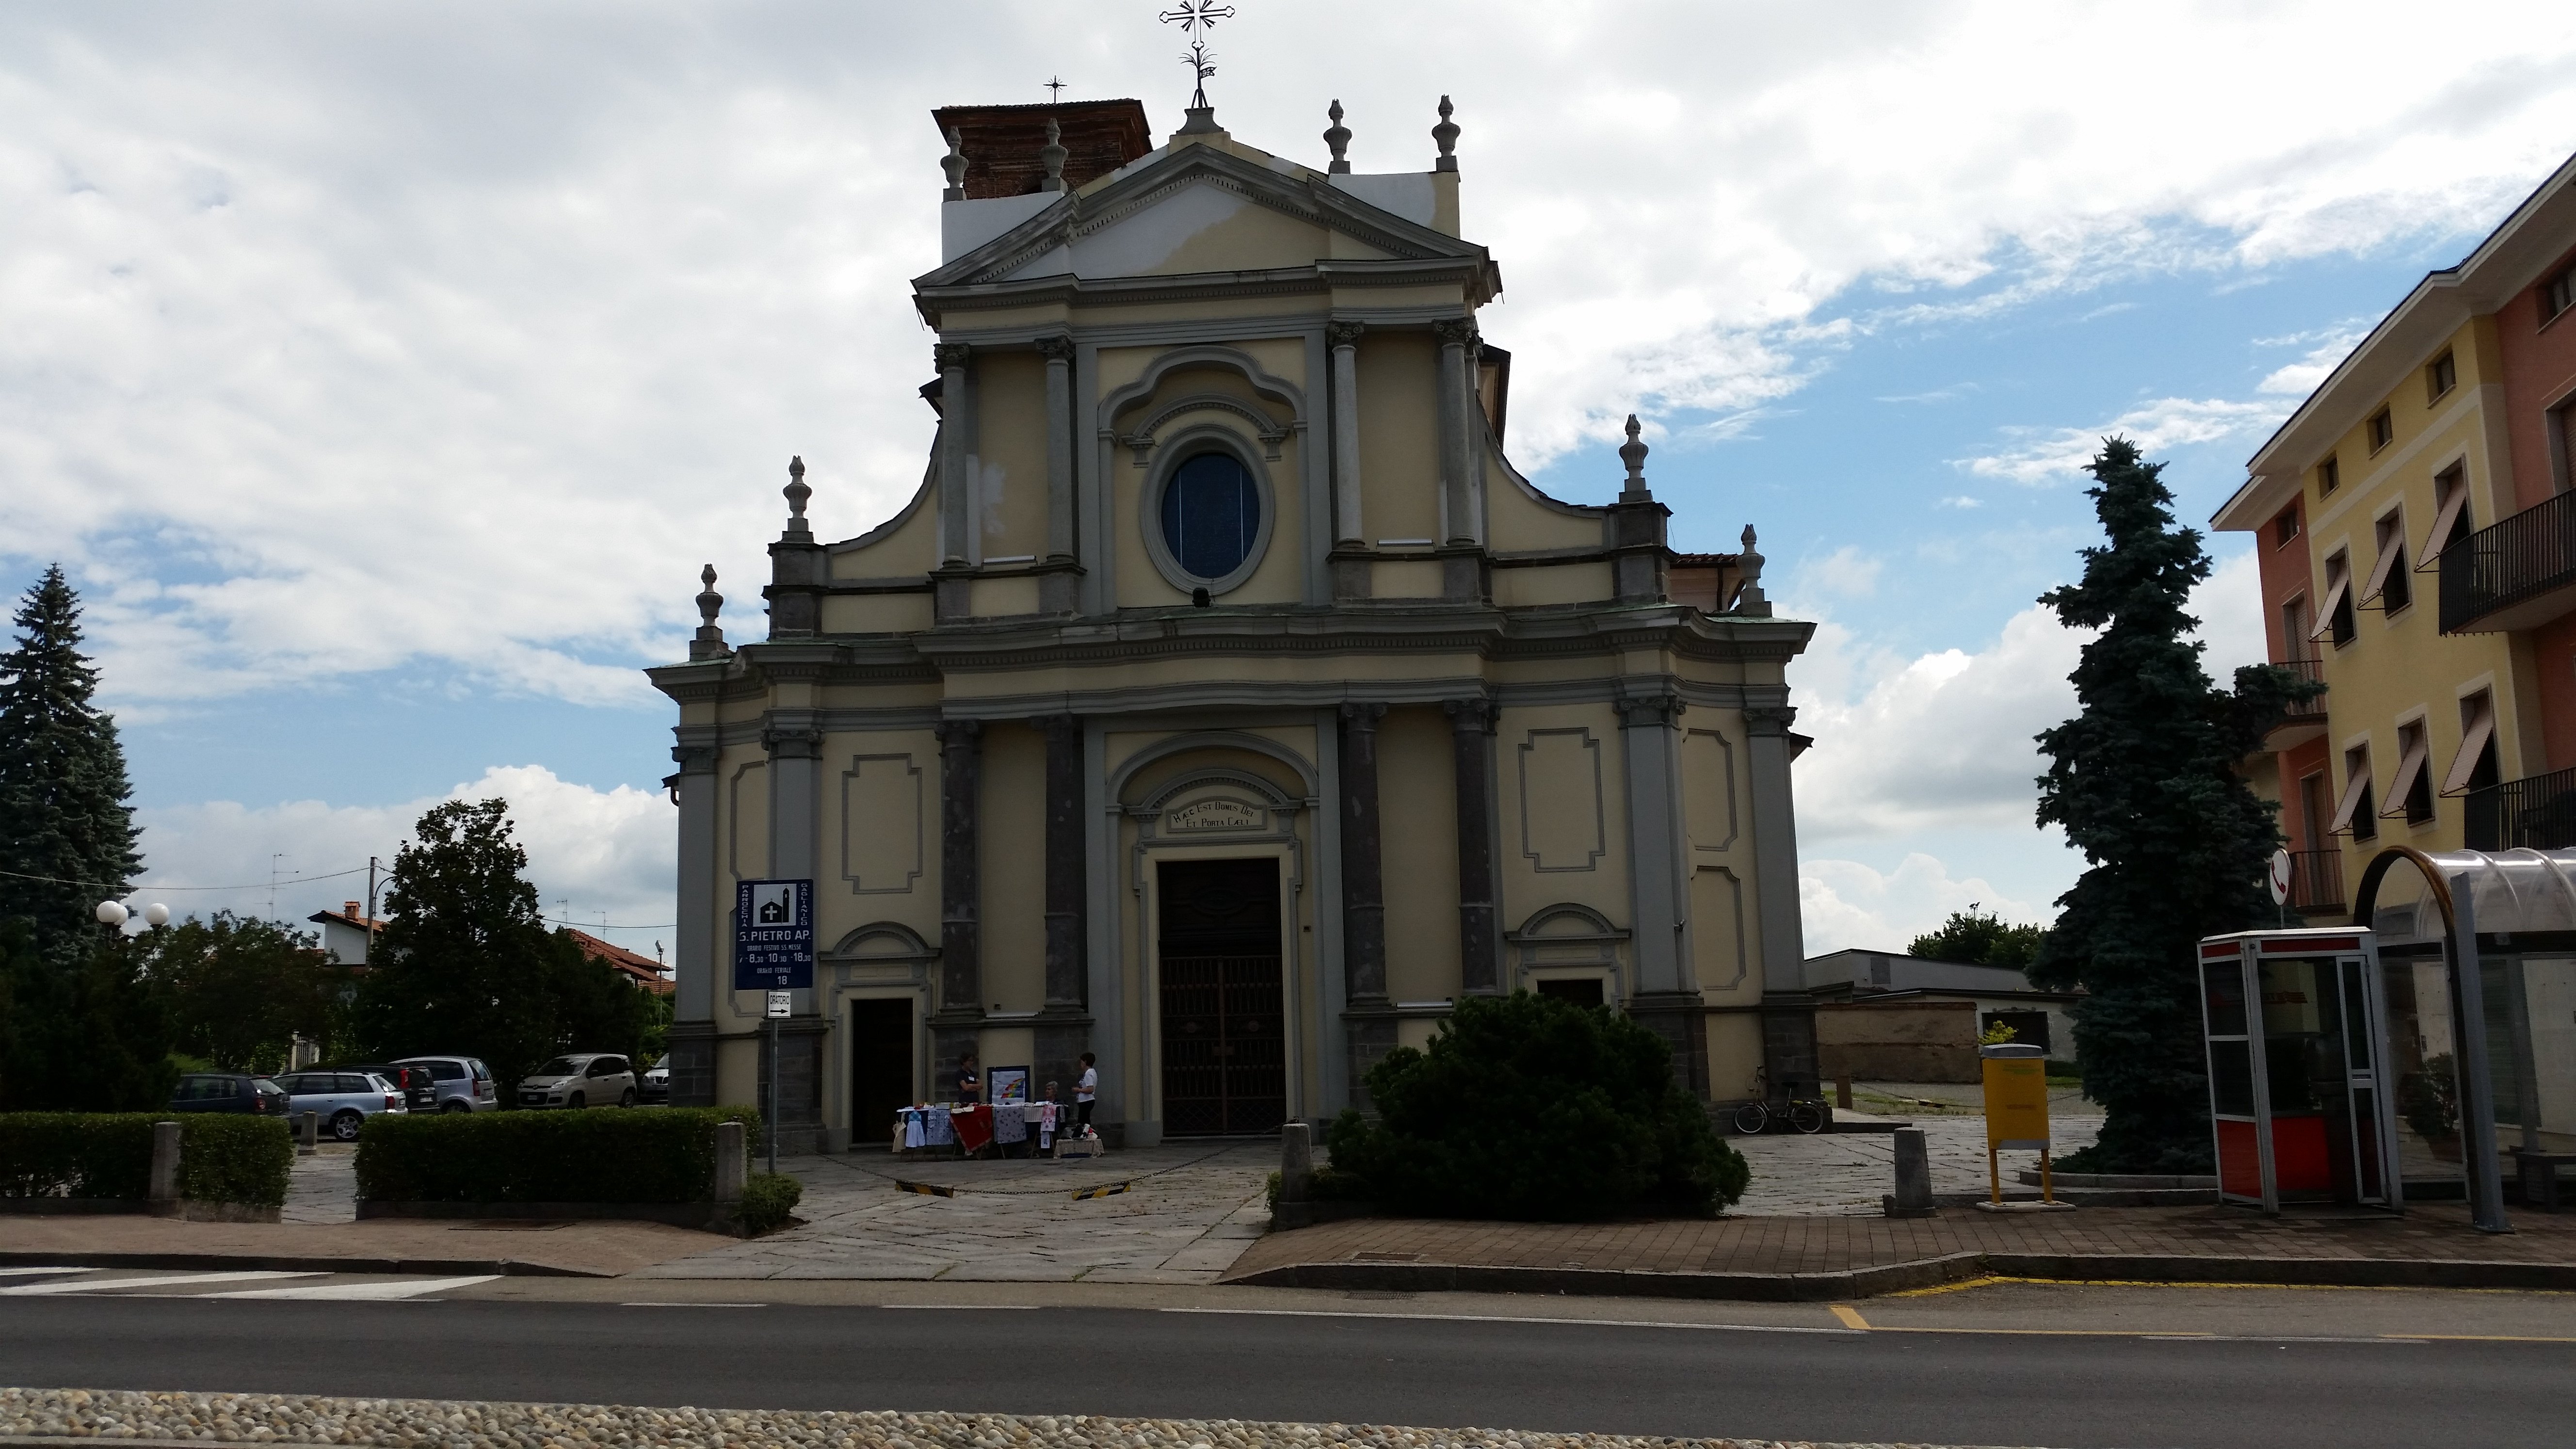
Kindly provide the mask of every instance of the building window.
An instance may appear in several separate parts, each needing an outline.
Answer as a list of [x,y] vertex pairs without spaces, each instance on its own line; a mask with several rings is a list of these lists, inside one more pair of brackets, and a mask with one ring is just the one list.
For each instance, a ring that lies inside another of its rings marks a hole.
[[2274,525],[2276,547],[2285,546],[2296,539],[2300,532],[2299,508],[2294,503],[2276,518]]
[[2475,531],[2475,526],[2468,509],[2468,493],[2463,465],[2455,464],[2436,475],[2434,482],[2437,512],[2420,557],[2419,569],[2429,569],[2435,566],[2442,552],[2454,542]]
[[2373,454],[2385,448],[2393,439],[2393,421],[2389,409],[2383,407],[2369,419],[2366,427],[2369,449]]
[[1250,558],[1261,531],[1262,511],[1261,495],[1244,463],[1224,451],[1205,451],[1188,458],[1175,469],[1164,489],[1160,511],[1163,540],[1175,563],[1192,578],[1212,582],[1232,576]]
[[2377,520],[2374,527],[2377,556],[2373,573],[2363,591],[2362,602],[2366,605],[2375,599],[2384,613],[2392,616],[2411,606],[2411,585],[2405,561],[2406,544],[2402,510],[2396,510]]
[[2428,767],[2428,743],[2425,723],[2421,719],[2398,726],[2399,760],[2390,790],[2390,804],[2381,814],[2390,817],[2402,816],[2411,824],[2425,824],[2433,818],[2433,796]]
[[2328,589],[2312,639],[2342,646],[2350,643],[2355,636],[2348,555],[2339,551],[2326,560]]
[[2562,270],[2543,283],[2540,289],[2541,318],[2544,323],[2554,319],[2576,305],[2576,265]]
[[2372,806],[2372,785],[2369,752],[2367,744],[2347,749],[2344,753],[2346,787],[2337,807],[2330,830],[2334,834],[2349,833],[2357,842],[2374,839],[2376,832],[2376,816]]
[[2552,473],[2557,491],[2564,492],[2576,489],[2576,401],[2571,401],[2547,412],[2549,450],[2552,457]]
[[2339,469],[2337,459],[2330,455],[2317,465],[2316,472],[2318,490],[2320,497],[2331,494],[2339,486]]
[[2284,603],[2281,610],[2284,637],[2287,648],[2286,659],[2290,661],[2314,660],[2315,656],[2313,635],[2314,631],[2307,598],[2303,593]]
[[2456,797],[2495,785],[2500,778],[2494,734],[2494,713],[2491,692],[2481,691],[2461,700],[2462,741],[2443,782],[2441,794]]
[[2448,393],[2456,386],[2457,378],[2454,354],[2447,350],[2430,364],[2427,370],[2428,401],[2437,401]]

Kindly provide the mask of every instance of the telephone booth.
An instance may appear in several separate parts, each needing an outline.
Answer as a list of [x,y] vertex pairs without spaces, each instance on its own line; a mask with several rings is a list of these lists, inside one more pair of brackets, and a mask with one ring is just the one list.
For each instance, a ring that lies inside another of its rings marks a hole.
[[2373,933],[2368,930],[2303,928],[2239,933],[2203,939],[2199,948],[2202,1008],[2221,1199],[2278,1213],[2285,1204],[2336,1204],[2402,1211],[2403,1189],[2397,1169],[2396,1121],[2388,1067],[2386,995]]

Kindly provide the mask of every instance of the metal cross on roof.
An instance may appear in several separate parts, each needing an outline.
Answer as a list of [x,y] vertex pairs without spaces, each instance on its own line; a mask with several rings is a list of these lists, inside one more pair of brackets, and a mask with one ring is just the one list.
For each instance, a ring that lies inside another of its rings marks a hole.
[[1206,109],[1209,105],[1204,89],[1204,81],[1215,73],[1213,54],[1207,51],[1200,32],[1210,31],[1218,20],[1233,17],[1236,13],[1233,7],[1213,0],[1180,0],[1174,8],[1159,15],[1158,21],[1180,25],[1190,40],[1189,50],[1179,57],[1192,66],[1196,83],[1190,109]]
[[1056,78],[1052,78],[1043,85],[1050,91],[1051,102],[1060,101],[1060,94],[1067,84]]

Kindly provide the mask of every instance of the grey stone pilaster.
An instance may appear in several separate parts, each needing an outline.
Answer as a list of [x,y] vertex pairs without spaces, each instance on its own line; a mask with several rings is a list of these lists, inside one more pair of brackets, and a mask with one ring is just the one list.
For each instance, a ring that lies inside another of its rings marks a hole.
[[1472,494],[1473,450],[1468,446],[1463,418],[1474,402],[1466,382],[1467,370],[1478,336],[1472,319],[1458,318],[1436,321],[1433,331],[1439,342],[1436,401],[1439,435],[1439,460],[1442,476],[1442,534],[1445,545],[1470,545],[1478,542]]
[[1685,707],[1677,694],[1660,691],[1618,700],[1628,802],[1632,936],[1637,985],[1628,1005],[1630,1015],[1664,1039],[1672,1051],[1676,1078],[1698,1096],[1707,1093],[1705,1014],[1691,957],[1687,881],[1688,857],[1681,816],[1678,719]]
[[1032,721],[1046,741],[1045,814],[1045,1000],[1035,1030],[1033,1099],[1048,1080],[1065,1083],[1067,1094],[1079,1073],[1078,1055],[1089,1048],[1091,1018],[1085,1010],[1085,953],[1088,849],[1085,837],[1084,726],[1078,716],[1058,715]]
[[1500,938],[1497,917],[1495,855],[1496,784],[1492,755],[1497,710],[1491,701],[1480,699],[1452,700],[1443,704],[1452,728],[1456,808],[1461,965],[1460,988],[1466,995],[1488,995],[1500,992]]
[[1333,470],[1336,504],[1336,539],[1338,543],[1365,545],[1359,427],[1359,397],[1356,356],[1358,340],[1365,331],[1363,323],[1338,321],[1327,325],[1327,338],[1331,345]]
[[1788,734],[1796,710],[1776,705],[1746,707],[1747,761],[1759,912],[1763,986],[1762,1011],[1765,1069],[1775,1095],[1794,1084],[1803,1095],[1818,1095],[1820,1072],[1814,1025],[1814,1003],[1803,982],[1804,945]]
[[941,888],[942,918],[939,1000],[930,1020],[933,1030],[932,1099],[943,1100],[961,1057],[975,1046],[984,1016],[980,966],[980,722],[973,720],[947,720],[934,727],[941,744]]
[[1387,992],[1387,981],[1376,725],[1388,707],[1378,703],[1347,703],[1339,710],[1339,811],[1345,990],[1351,1101],[1366,1110],[1365,1074],[1396,1042],[1396,1019]]
[[[778,710],[770,713],[761,738],[769,756],[768,781],[770,796],[770,875],[778,879],[814,879],[818,873],[822,733],[812,710]],[[811,990],[796,991],[792,1009],[801,1016],[813,1013],[815,993]]]
[[[684,727],[671,755],[680,768],[666,780],[678,807],[676,891],[677,913],[674,941],[675,1023],[712,1023],[719,972],[730,965],[717,933],[723,914],[723,888],[717,878],[718,751],[712,727]],[[679,1101],[684,1062],[673,1061],[673,1101]],[[682,1105],[712,1105],[712,1059],[704,1085],[708,1100]]]
[[1039,338],[1035,349],[1045,361],[1046,395],[1048,517],[1047,572],[1040,574],[1040,610],[1047,613],[1071,613],[1079,607],[1076,553],[1076,506],[1072,376],[1075,345],[1069,336]]
[[935,618],[942,622],[971,616],[971,586],[967,576],[973,556],[972,539],[971,456],[975,449],[968,406],[968,369],[972,350],[963,343],[938,343],[933,352],[941,377],[941,420],[938,437],[939,461],[941,561],[933,575]]

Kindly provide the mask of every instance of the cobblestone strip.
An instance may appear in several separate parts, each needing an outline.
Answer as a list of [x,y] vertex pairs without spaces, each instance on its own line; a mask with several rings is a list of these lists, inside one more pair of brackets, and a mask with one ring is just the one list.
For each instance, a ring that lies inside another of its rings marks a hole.
[[143,1441],[368,1446],[372,1449],[837,1449],[1305,1449],[1815,1449],[1936,1449],[1925,1445],[1831,1445],[1810,1441],[1648,1438],[1635,1436],[1242,1421],[938,1413],[731,1410],[228,1394],[0,1388],[0,1441],[99,1437]]

